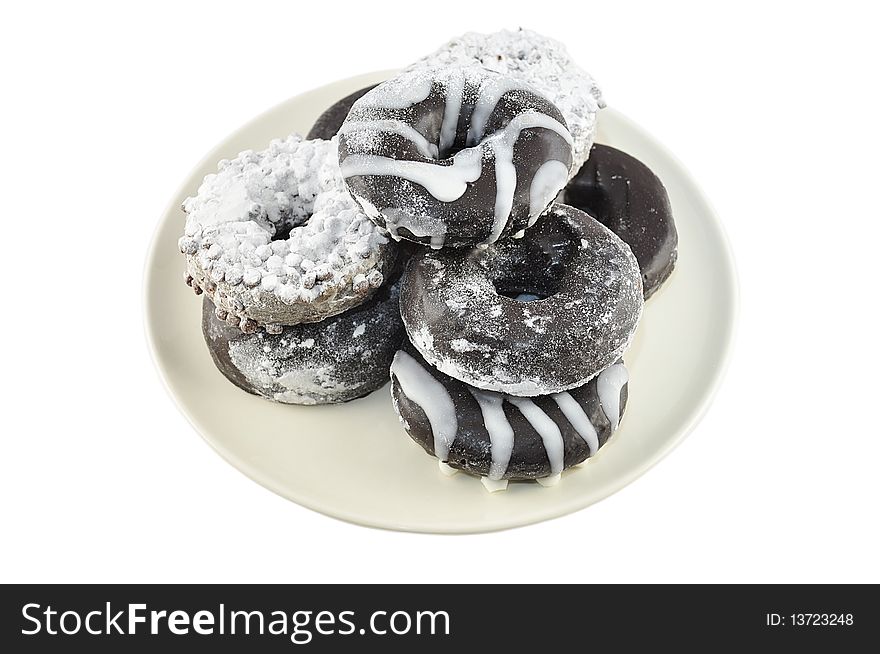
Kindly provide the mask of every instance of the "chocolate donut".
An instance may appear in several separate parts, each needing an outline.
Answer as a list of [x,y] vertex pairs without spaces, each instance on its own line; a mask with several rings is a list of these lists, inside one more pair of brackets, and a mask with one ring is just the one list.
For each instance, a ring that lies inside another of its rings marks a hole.
[[606,443],[617,427],[626,405],[628,374],[622,362],[616,362],[585,384],[565,392],[528,398],[512,396],[477,389],[432,368],[410,344],[406,343],[395,356],[391,368],[393,402],[401,422],[409,436],[443,464],[471,475],[480,476],[491,491],[506,487],[506,480],[540,479],[546,486],[552,484],[563,470],[580,463],[592,456]]
[[383,386],[388,380],[388,368],[404,337],[404,330],[399,314],[398,287],[385,285],[366,302],[348,311],[318,322],[284,327],[279,335],[262,333],[246,334],[226,323],[223,309],[219,310],[206,298],[203,305],[202,331],[210,353],[218,369],[235,385],[253,394],[282,403],[295,404],[323,404],[344,402],[362,397]]
[[339,174],[336,141],[306,141],[294,134],[286,139],[272,141],[266,150],[241,152],[234,160],[220,162],[218,173],[207,176],[195,196],[182,203],[187,215],[184,234],[178,246],[186,258],[186,281],[198,295],[204,291],[225,314],[228,322],[251,334],[261,326],[271,333],[279,333],[284,325],[319,321],[362,303],[383,283],[394,264],[396,249],[350,197]]
[[306,139],[318,139],[329,140],[337,134],[355,101],[374,88],[377,85],[372,85],[359,90],[345,97],[332,105],[321,114],[315,122],[307,135]]
[[519,396],[545,395],[581,386],[620,358],[632,339],[643,308],[642,285],[638,265],[629,247],[603,225],[584,213],[569,206],[553,204],[535,228],[528,230],[522,239],[501,241],[485,249],[424,251],[411,258],[402,277],[401,311],[409,338],[426,360],[440,371],[476,387]]
[[588,160],[566,187],[564,193],[565,203],[587,212],[609,228],[630,246],[638,261],[642,274],[645,299],[649,297],[668,279],[676,262],[678,237],[667,192],[659,178],[643,163],[620,150],[604,145],[594,145]]
[[479,68],[448,68],[439,70],[419,68],[379,85],[355,102],[339,133],[339,163],[346,184],[367,215],[397,239],[402,238],[440,248],[490,244],[530,227],[565,185],[571,167],[571,136],[559,111],[552,103],[522,82]]

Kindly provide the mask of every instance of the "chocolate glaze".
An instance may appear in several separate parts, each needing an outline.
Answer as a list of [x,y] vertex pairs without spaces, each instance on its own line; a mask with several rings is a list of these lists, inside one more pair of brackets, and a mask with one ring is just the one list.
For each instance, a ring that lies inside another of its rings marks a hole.
[[676,261],[678,237],[667,192],[659,178],[644,164],[630,155],[606,145],[594,145],[588,160],[564,189],[564,202],[590,214],[609,228],[630,246],[638,261],[642,273],[645,298],[650,297],[669,277]]
[[[615,232],[634,252],[642,272],[645,298],[650,297],[669,277],[677,259],[677,233],[667,193],[661,181],[648,167],[630,155],[609,146],[595,144],[588,160],[566,187],[563,196],[565,203],[587,212]],[[356,100],[374,87],[367,87],[342,99],[326,110],[316,122],[308,138],[333,138]]]
[[[449,202],[438,200],[419,183],[393,175],[364,174],[345,177],[352,194],[377,224],[390,230],[393,236],[429,245],[432,238],[414,233],[404,225],[409,222],[441,226],[444,247],[464,247],[490,240],[494,224],[497,193],[495,155],[493,148],[482,146],[486,138],[505,129],[514,117],[527,112],[542,114],[565,126],[564,117],[550,101],[527,87],[516,88],[502,94],[487,120],[478,144],[469,144],[467,138],[475,105],[487,78],[496,82],[502,76],[484,69],[466,75],[461,94],[461,107],[452,144],[444,151],[440,151],[441,126],[447,102],[447,80],[433,81],[427,97],[408,106],[391,103],[383,104],[381,97],[393,83],[405,85],[407,81],[399,78],[385,82],[353,104],[344,125],[369,123],[373,121],[400,121],[412,127],[438,149],[437,157],[426,157],[410,139],[395,132],[376,130],[366,139],[361,132],[350,134],[342,130],[339,143],[339,160],[345,174],[346,159],[353,156],[382,157],[399,161],[410,161],[442,167],[452,164],[452,156],[466,148],[480,148],[483,171],[477,180],[467,184],[467,190],[457,199]],[[499,236],[503,238],[530,226],[530,192],[532,181],[542,165],[549,161],[557,161],[567,169],[571,164],[571,144],[556,132],[542,127],[530,127],[520,132],[513,149],[513,164],[516,169],[515,189],[509,215]]]
[[218,369],[235,385],[250,393],[278,402],[294,404],[323,404],[344,402],[365,396],[387,383],[390,363],[405,336],[399,313],[398,288],[385,285],[370,300],[350,310],[319,322],[287,326],[277,336],[261,332],[247,334],[217,317],[214,306],[206,297],[203,304],[202,331],[210,353]]
[[[411,258],[402,277],[401,311],[409,338],[427,361],[444,373],[478,387],[526,397],[577,388],[621,357],[630,342],[642,312],[643,294],[638,265],[630,249],[609,230],[588,215],[569,206],[554,204],[541,220],[520,239],[507,239],[485,249],[424,251]],[[545,299],[524,303],[513,298],[522,293],[533,294]]]
[[348,114],[353,104],[361,97],[377,85],[372,85],[357,91],[340,100],[324,111],[318,118],[310,130],[306,138],[310,140],[317,139],[329,140],[336,135],[338,131]]
[[[410,343],[406,342],[402,349],[420,363],[447,390],[455,405],[458,429],[448,455],[447,465],[471,475],[487,476],[490,470],[491,456],[490,440],[479,405],[466,384],[440,372],[428,364]],[[503,409],[514,433],[513,449],[503,478],[511,480],[529,480],[551,475],[549,460],[542,439],[531,424],[511,402],[503,402]],[[395,408],[408,435],[430,455],[434,456],[434,443],[432,427],[423,409],[404,394],[397,379],[392,373],[392,396]],[[584,439],[571,424],[551,396],[545,395],[530,399],[552,419],[559,429],[564,443],[564,469],[582,462],[592,455]],[[582,409],[596,430],[600,448],[607,442],[613,432],[611,421],[602,409],[597,392],[597,380],[593,379],[584,385],[568,391]],[[620,393],[620,417],[626,406],[628,392],[625,384]]]

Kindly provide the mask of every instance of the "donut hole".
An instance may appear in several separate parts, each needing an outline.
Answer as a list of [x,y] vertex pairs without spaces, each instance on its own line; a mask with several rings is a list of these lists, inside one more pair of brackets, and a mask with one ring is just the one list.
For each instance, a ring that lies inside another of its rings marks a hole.
[[294,226],[292,222],[283,221],[275,225],[275,233],[271,236],[270,241],[282,241],[288,239],[292,230],[293,230]]
[[561,290],[576,254],[576,247],[568,237],[538,233],[521,241],[508,242],[497,249],[499,255],[488,267],[490,280],[498,294],[522,302],[539,301],[553,296]]
[[552,264],[545,267],[530,271],[522,270],[519,274],[507,275],[491,280],[497,294],[524,303],[543,300],[554,295],[560,290],[562,279],[564,275],[564,267],[558,264]]
[[[437,154],[435,159],[439,161],[445,161],[450,160],[458,153],[468,148],[466,141],[466,136],[468,123],[465,123],[463,132],[461,126],[457,126],[455,138],[452,143],[441,149],[439,135],[436,143],[437,149]],[[461,125],[461,117],[459,117],[459,125]]]
[[284,215],[278,222],[274,223],[275,231],[269,241],[284,241],[288,239],[292,231],[296,228],[305,225],[309,220],[311,214],[305,217]]

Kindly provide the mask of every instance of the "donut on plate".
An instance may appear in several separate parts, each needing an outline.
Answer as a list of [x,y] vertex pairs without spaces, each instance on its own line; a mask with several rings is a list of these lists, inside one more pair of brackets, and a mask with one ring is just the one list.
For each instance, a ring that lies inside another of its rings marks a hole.
[[567,182],[571,165],[571,136],[560,113],[552,103],[522,82],[478,67],[436,69],[418,68],[377,86],[354,103],[339,132],[339,164],[346,184],[367,215],[397,239],[403,238],[440,248],[491,244],[506,236],[518,235],[533,224]]
[[562,43],[529,30],[520,29],[513,31],[504,30],[490,34],[468,33],[453,39],[406,69],[446,67],[477,65],[525,83],[551,101],[560,111],[573,138],[573,162],[570,175],[574,175],[588,157],[595,133],[598,110],[605,106],[599,89],[595,81],[573,61]]
[[411,438],[439,460],[443,471],[462,471],[482,478],[488,490],[502,490],[509,480],[537,480],[546,486],[555,483],[562,471],[596,454],[617,428],[626,406],[628,374],[622,362],[616,362],[585,384],[568,391],[529,398],[506,395],[473,387],[438,371],[428,364],[411,344],[405,343],[403,348],[395,354],[391,369],[393,403],[403,427]]
[[320,115],[311,128],[307,135],[306,139],[318,139],[329,140],[336,136],[354,103],[361,97],[368,92],[377,86],[375,84],[353,92],[335,103],[328,108]]
[[629,245],[637,259],[642,273],[645,299],[649,298],[669,277],[676,263],[678,237],[667,192],[661,181],[645,164],[628,154],[606,145],[594,145],[589,159],[564,189],[564,202],[588,213],[610,229]]
[[279,334],[257,333],[247,334],[227,323],[222,309],[218,309],[206,298],[203,305],[202,328],[204,338],[216,366],[232,383],[253,394],[278,402],[292,404],[323,404],[344,402],[365,396],[387,383],[389,366],[405,335],[399,312],[398,287],[385,285],[363,304],[319,322],[285,326]]
[[236,159],[220,161],[218,173],[207,176],[195,196],[182,203],[186,216],[185,235],[178,241],[181,252],[186,256],[187,282],[197,294],[204,291],[231,323],[250,333],[262,326],[271,333],[279,333],[284,325],[318,321],[344,311],[364,301],[381,285],[394,262],[395,252],[386,236],[367,218],[346,191],[337,165],[337,143],[333,141],[307,141],[296,135],[273,141],[266,150],[241,152]]
[[475,387],[519,396],[534,396],[565,391],[582,385],[620,358],[632,339],[643,308],[643,294],[639,267],[629,247],[598,221],[570,206],[554,204],[537,225],[518,240],[499,241],[487,249],[424,251],[411,258],[402,277],[401,311],[408,336],[421,355],[440,371]]

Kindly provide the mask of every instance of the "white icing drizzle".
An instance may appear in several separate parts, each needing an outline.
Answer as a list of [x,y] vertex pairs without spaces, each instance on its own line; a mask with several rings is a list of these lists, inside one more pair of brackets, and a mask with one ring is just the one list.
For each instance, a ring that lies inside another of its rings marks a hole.
[[[486,125],[498,102],[505,93],[525,88],[522,83],[507,77],[487,77],[482,80],[479,96],[472,112],[466,142],[467,147],[452,156],[452,166],[443,166],[429,162],[404,161],[377,155],[350,155],[340,164],[344,178],[362,175],[391,175],[417,183],[440,202],[454,202],[467,191],[467,184],[476,181],[482,173],[482,147],[474,147],[484,138]],[[479,246],[497,242],[507,224],[512,210],[517,182],[517,172],[513,160],[514,147],[524,129],[543,128],[555,132],[571,147],[574,141],[567,127],[549,115],[531,109],[515,116],[502,128],[482,142],[494,152],[496,191],[493,223],[489,235]],[[455,71],[445,77],[445,103],[439,138],[439,147],[431,143],[419,131],[399,120],[352,121],[344,124],[341,133],[349,133],[371,129],[394,133],[410,140],[425,158],[435,159],[450,149],[454,142],[465,85],[465,71]],[[562,162],[548,161],[540,167],[530,185],[530,226],[564,185],[568,176],[568,168]],[[392,86],[408,88],[400,83]]]
[[567,182],[569,170],[563,163],[557,160],[550,160],[542,164],[533,177],[530,188],[530,202],[529,215],[530,219],[537,217],[545,210]]
[[396,78],[381,84],[357,101],[362,106],[372,106],[396,109],[405,109],[426,99],[432,90],[432,80],[430,76],[421,75],[417,76],[408,76],[400,81]]
[[391,373],[396,377],[401,389],[408,398],[422,408],[431,426],[434,440],[434,455],[442,461],[447,460],[450,447],[454,441],[458,428],[455,406],[451,397],[443,385],[438,381],[413,357],[401,350],[396,353],[391,366]]
[[551,396],[570,423],[587,444],[591,455],[595,454],[599,448],[599,442],[596,430],[583,409],[577,401],[567,392],[556,393]]
[[[533,128],[544,128],[555,132],[571,146],[572,137],[564,125],[550,116],[534,111],[528,111],[520,114],[511,119],[505,128],[484,141],[491,144],[495,159],[496,193],[493,228],[483,244],[490,244],[497,241],[507,223],[512,209],[517,180],[516,168],[513,162],[514,147],[522,131]],[[564,186],[568,169],[558,161],[565,170],[565,175],[556,193]],[[534,196],[530,193],[530,214],[534,213],[531,201]],[[545,167],[545,163],[539,170]]]
[[536,479],[537,483],[544,487],[551,487],[557,485],[561,479],[561,474],[557,473],[546,477]]
[[597,113],[604,104],[595,81],[575,63],[561,43],[527,30],[517,30],[488,34],[470,33],[454,38],[439,49],[408,68],[408,70],[444,67],[477,65],[513,78],[523,84],[531,87],[554,103],[563,115],[575,141],[571,175],[577,172],[588,156],[595,132]]
[[350,155],[341,164],[342,175],[346,178],[362,175],[389,175],[403,178],[423,186],[431,195],[441,202],[452,202],[461,197],[467,189],[467,184],[476,181],[480,176],[482,169],[481,152],[476,149],[464,149],[452,156],[452,165],[444,166],[426,162],[405,161],[377,155]]
[[486,490],[492,493],[507,490],[508,484],[508,480],[504,479],[500,480],[492,480],[487,477],[481,477],[481,481]]
[[563,469],[564,443],[559,427],[552,419],[530,399],[523,397],[505,396],[508,400],[518,408],[521,413],[541,437],[550,463],[550,470],[551,474],[561,473]]
[[442,120],[439,141],[439,152],[444,153],[449,152],[455,140],[465,83],[465,76],[463,71],[458,75],[450,74],[446,80],[446,94],[444,112]]
[[466,146],[476,145],[485,135],[485,127],[498,102],[506,93],[526,88],[522,82],[512,77],[506,76],[492,76],[484,79],[479,92],[479,96],[472,113],[466,140]]
[[430,246],[433,250],[442,248],[445,242],[446,224],[429,216],[414,216],[405,211],[394,208],[384,210],[385,226],[393,240],[400,241],[399,228],[406,228],[413,236],[422,237],[430,237]]
[[413,143],[423,156],[430,159],[438,159],[438,150],[436,145],[430,142],[420,133],[410,125],[401,120],[391,119],[383,119],[381,120],[370,120],[346,121],[339,130],[339,134],[349,134],[360,131],[369,131],[391,133],[397,134]]
[[597,380],[597,393],[603,410],[611,424],[612,431],[617,429],[620,419],[620,394],[623,387],[628,382],[629,376],[626,368],[623,364],[619,363],[611,366],[600,373]]
[[505,414],[503,407],[504,396],[498,393],[468,387],[468,389],[479,405],[483,416],[484,424],[489,434],[490,442],[491,461],[488,478],[492,480],[500,480],[506,471],[514,444],[514,432]]
[[449,477],[454,476],[459,473],[459,470],[450,466],[449,464],[443,461],[438,460],[438,467],[441,473],[445,476]]

